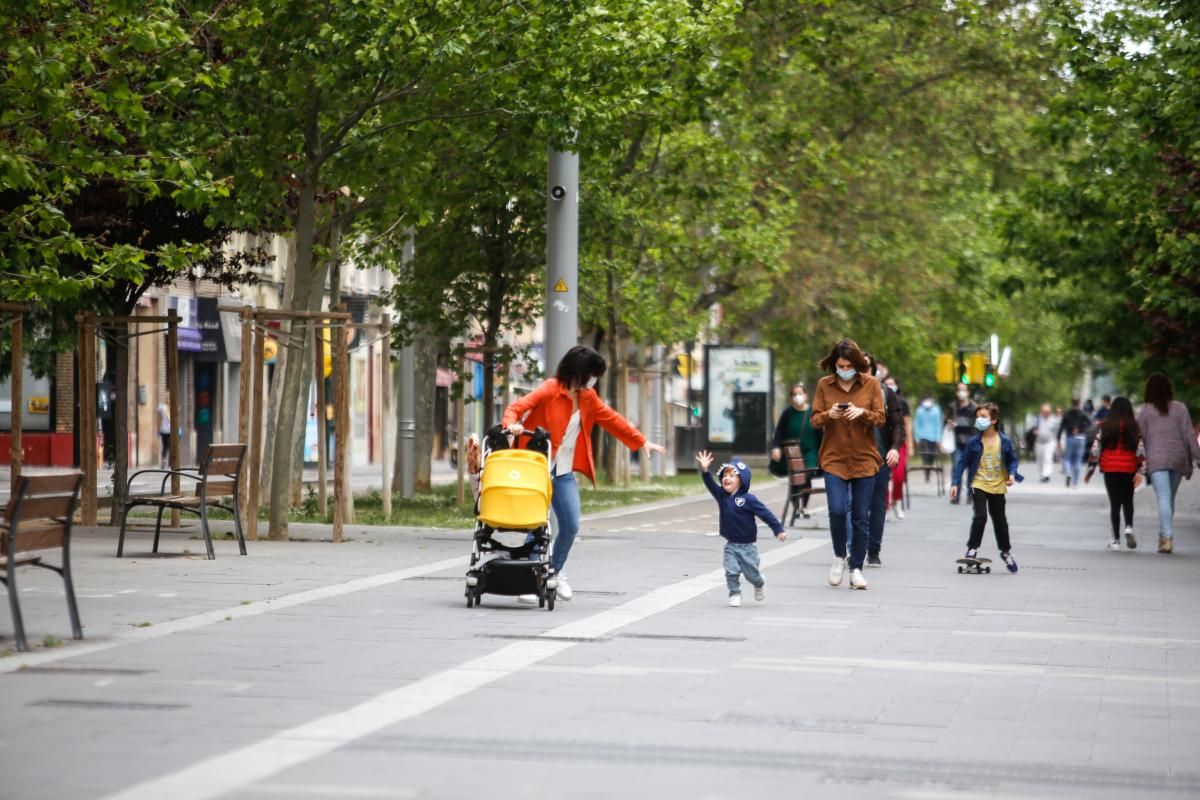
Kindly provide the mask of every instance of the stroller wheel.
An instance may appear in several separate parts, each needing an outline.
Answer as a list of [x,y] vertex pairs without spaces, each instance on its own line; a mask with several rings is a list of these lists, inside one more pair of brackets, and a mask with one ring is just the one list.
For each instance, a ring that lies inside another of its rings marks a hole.
[[556,590],[551,589],[546,592],[545,599],[547,608],[550,612],[554,610],[556,595]]
[[538,599],[538,603],[540,608],[546,606],[547,599],[545,594],[541,594]]
[[468,587],[466,591],[466,604],[468,608],[470,608],[479,603],[479,599],[472,587]]

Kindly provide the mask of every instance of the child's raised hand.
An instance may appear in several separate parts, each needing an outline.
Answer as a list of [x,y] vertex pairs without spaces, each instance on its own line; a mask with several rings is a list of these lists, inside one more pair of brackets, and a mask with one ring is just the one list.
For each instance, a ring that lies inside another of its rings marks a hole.
[[710,451],[705,450],[698,452],[696,459],[702,471],[708,471],[714,459]]
[[787,531],[783,531],[775,535],[777,539],[781,543],[787,541]]

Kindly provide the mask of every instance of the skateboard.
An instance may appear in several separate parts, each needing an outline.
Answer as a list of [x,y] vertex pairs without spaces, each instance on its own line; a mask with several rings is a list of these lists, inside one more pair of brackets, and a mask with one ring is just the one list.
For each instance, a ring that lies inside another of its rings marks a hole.
[[990,563],[992,559],[982,558],[967,558],[963,557],[956,560],[958,565],[957,570],[960,574],[974,574],[991,573]]

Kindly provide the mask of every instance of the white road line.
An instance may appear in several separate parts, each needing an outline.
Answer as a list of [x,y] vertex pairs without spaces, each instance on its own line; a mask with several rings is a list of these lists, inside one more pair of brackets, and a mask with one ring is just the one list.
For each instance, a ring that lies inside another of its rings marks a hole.
[[1077,642],[1095,642],[1117,644],[1157,646],[1200,646],[1200,640],[1192,639],[1164,638],[1098,634],[1041,632],[954,630],[953,635],[980,637],[990,637],[1055,641],[1059,640]]
[[456,567],[467,567],[469,557],[463,556],[415,566],[283,596],[199,614],[114,634],[104,640],[86,640],[59,648],[0,659],[0,674],[13,672],[24,668],[103,651],[128,644],[154,639],[228,620],[234,620],[378,587]]
[[[724,586],[724,570],[718,569],[656,590],[621,605],[544,632],[539,639],[516,642],[488,654],[382,694],[349,709],[312,720],[236,750],[199,761],[190,766],[107,796],[104,800],[205,800],[243,789],[267,777],[326,754],[342,746],[439,707],[484,686],[521,671],[577,645],[562,638],[597,638],[689,601],[706,592]],[[770,567],[825,545],[825,541],[801,541],[767,552],[760,561]]]
[[844,671],[848,669],[865,669],[975,675],[1003,675],[1042,678],[1077,679],[1105,681],[1186,685],[1200,685],[1200,677],[1170,675],[1150,672],[1140,673],[1123,673],[1048,665],[952,662],[810,656],[799,659],[773,658],[748,658],[738,662],[736,666],[753,669],[776,671],[807,671],[814,667],[839,667]]

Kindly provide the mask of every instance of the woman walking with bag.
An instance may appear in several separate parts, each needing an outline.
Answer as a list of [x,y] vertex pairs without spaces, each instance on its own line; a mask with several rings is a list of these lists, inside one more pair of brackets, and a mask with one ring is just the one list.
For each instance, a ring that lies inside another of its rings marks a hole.
[[1146,457],[1145,468],[1156,496],[1160,526],[1158,553],[1169,554],[1173,552],[1173,522],[1175,498],[1181,479],[1190,479],[1195,461],[1200,460],[1200,450],[1186,406],[1173,399],[1173,387],[1169,378],[1163,373],[1153,373],[1146,380],[1143,405],[1138,414],[1137,421],[1142,434]]
[[1089,481],[1097,465],[1103,473],[1106,491],[1109,499],[1112,537],[1106,549],[1120,551],[1121,518],[1123,513],[1125,542],[1127,549],[1136,549],[1137,543],[1133,528],[1133,508],[1134,490],[1142,481],[1139,472],[1143,459],[1140,449],[1141,431],[1128,398],[1118,396],[1111,404],[1092,447],[1085,483]]

